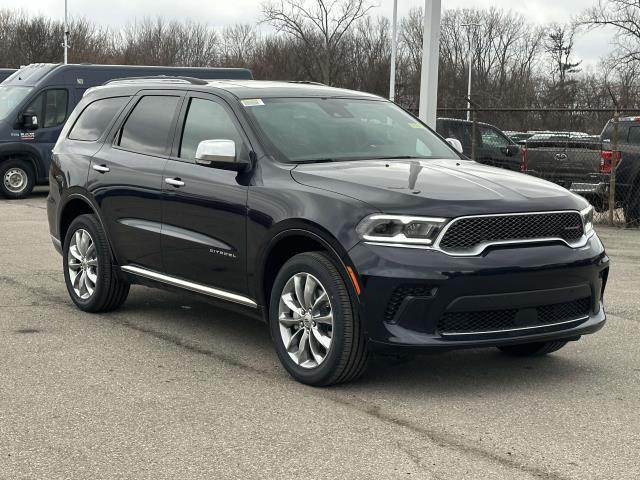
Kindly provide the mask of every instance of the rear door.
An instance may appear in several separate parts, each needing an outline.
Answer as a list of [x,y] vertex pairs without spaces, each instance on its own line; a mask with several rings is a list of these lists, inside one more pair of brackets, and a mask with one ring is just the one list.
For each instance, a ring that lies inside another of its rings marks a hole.
[[215,139],[226,139],[235,141],[237,155],[248,158],[250,150],[249,143],[234,114],[225,101],[214,95],[191,93],[185,100],[174,144],[173,156],[168,160],[164,173],[164,188],[162,243],[165,270],[167,274],[200,284],[238,293],[246,293],[246,224],[248,183],[243,174],[200,165],[195,162],[195,152],[200,141]]
[[135,265],[162,272],[162,261],[160,245],[160,238],[162,207],[162,174],[168,158],[175,131],[176,121],[184,94],[176,91],[151,91],[140,92],[133,100],[114,129],[112,142],[106,142],[102,149],[93,157],[87,185],[100,207],[119,265]]

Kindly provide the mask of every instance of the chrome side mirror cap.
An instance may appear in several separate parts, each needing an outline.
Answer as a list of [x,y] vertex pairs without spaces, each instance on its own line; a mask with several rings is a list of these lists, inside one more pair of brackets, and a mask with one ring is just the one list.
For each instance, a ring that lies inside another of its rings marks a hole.
[[211,165],[215,162],[235,162],[236,158],[236,150],[234,141],[226,139],[213,139],[201,141],[198,145],[195,156],[196,163],[204,165]]
[[458,139],[454,138],[447,138],[446,140],[449,145],[453,147],[457,152],[463,154],[463,148],[461,143]]

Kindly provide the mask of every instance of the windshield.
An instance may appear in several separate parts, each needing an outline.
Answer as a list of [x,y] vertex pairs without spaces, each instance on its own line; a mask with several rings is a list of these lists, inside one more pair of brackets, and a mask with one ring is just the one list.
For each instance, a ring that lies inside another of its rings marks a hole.
[[16,106],[20,104],[24,99],[33,89],[32,87],[18,86],[7,86],[0,85],[0,119],[6,118],[13,110]]
[[440,158],[457,159],[461,158],[446,143],[410,115],[392,103],[379,100],[332,98],[267,98],[243,100],[246,111],[253,117],[274,150],[283,161],[296,163],[322,161],[354,160],[380,158]]

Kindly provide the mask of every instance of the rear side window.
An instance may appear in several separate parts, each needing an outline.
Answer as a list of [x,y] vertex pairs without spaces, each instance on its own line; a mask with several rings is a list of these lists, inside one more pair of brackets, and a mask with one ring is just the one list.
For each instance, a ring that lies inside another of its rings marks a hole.
[[633,126],[629,128],[628,134],[627,141],[629,144],[640,145],[640,126]]
[[126,149],[142,153],[154,155],[161,155],[166,154],[169,138],[173,124],[174,114],[180,97],[151,95],[142,97],[133,110],[126,121],[121,131],[118,145]]
[[115,97],[113,98],[107,98],[95,101],[90,104],[85,108],[72,128],[68,137],[73,140],[86,141],[94,141],[98,140],[116,114],[124,105],[128,101],[129,97]]

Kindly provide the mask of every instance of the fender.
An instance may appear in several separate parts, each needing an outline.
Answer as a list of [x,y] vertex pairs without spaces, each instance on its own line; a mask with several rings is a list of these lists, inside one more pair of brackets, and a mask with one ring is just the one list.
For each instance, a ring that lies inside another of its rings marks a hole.
[[[57,216],[58,233],[61,237],[61,225],[62,215],[69,203],[73,200],[81,200],[90,207],[90,208],[96,216],[102,228],[105,233],[114,264],[116,261],[115,253],[111,244],[110,237],[105,222],[104,222],[99,209],[94,199],[89,196],[85,192],[76,190],[70,193],[61,201]],[[63,245],[64,239],[62,237],[60,240]]]
[[40,153],[34,145],[30,144],[14,142],[9,142],[7,143],[0,143],[0,157],[6,157],[17,154],[19,155],[28,156],[34,167],[34,170],[36,174],[36,179],[40,179],[46,177],[47,173],[44,168]]
[[347,251],[342,246],[332,235],[319,225],[303,220],[288,220],[275,226],[271,238],[261,250],[260,254],[260,264],[257,272],[258,288],[257,295],[262,305],[268,306],[268,301],[264,295],[264,277],[267,260],[269,256],[277,244],[283,239],[292,236],[305,236],[320,243],[338,263],[341,268],[339,270],[352,297],[359,303],[359,298],[356,293],[354,285],[348,275],[347,266],[353,265]]

